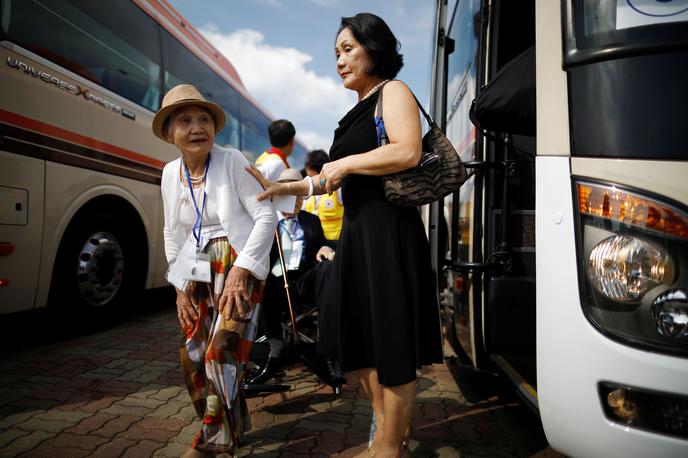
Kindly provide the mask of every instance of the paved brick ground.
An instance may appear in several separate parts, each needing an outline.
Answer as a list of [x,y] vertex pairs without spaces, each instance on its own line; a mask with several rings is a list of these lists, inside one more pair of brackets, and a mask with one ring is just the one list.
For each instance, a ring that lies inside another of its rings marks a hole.
[[[0,457],[178,457],[183,453],[198,427],[181,375],[178,362],[176,314],[171,306],[128,315],[109,329],[86,336],[41,343],[36,333],[45,333],[51,324],[36,325],[36,316],[12,321],[15,332],[2,346],[7,350],[0,354]],[[446,457],[497,456],[503,457],[560,456],[548,448],[537,418],[510,396],[497,397],[501,382],[456,366],[436,365],[419,373],[417,399],[414,405],[412,452],[415,457],[435,456]],[[371,410],[368,402],[356,383],[349,383],[339,398],[301,365],[289,369],[283,382],[292,385],[292,391],[249,400],[253,426],[240,456],[272,457],[321,456],[352,456],[366,447]],[[17,333],[22,327],[29,332]]]

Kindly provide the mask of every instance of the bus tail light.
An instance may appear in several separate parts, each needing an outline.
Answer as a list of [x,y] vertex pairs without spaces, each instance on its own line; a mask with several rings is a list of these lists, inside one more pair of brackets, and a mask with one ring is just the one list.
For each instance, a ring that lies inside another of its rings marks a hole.
[[604,334],[623,343],[663,353],[688,355],[688,240],[688,212],[678,204],[613,185],[579,181],[575,183],[578,232],[579,272],[583,310],[590,321]]
[[9,284],[9,279],[1,278],[0,279],[0,287],[8,286]]

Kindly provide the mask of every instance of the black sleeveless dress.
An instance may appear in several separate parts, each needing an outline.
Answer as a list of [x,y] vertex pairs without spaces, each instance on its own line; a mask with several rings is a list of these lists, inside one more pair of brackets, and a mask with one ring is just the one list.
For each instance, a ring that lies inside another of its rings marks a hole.
[[[345,208],[343,225],[328,286],[327,305],[321,309],[320,352],[340,359],[344,371],[376,367],[380,384],[387,386],[397,386],[415,380],[417,367],[442,361],[441,334],[428,243],[418,208],[393,207],[385,198],[381,178],[377,176],[350,175],[343,181],[342,192]],[[370,151],[378,146],[373,114],[378,95],[374,95],[360,102],[344,116],[335,132],[330,154],[332,160]]]

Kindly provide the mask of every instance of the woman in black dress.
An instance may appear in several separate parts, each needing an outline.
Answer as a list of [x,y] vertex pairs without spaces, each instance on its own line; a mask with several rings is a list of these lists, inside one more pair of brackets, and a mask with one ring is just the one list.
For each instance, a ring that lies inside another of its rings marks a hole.
[[[408,429],[415,390],[416,369],[423,365],[442,362],[440,327],[428,243],[418,209],[393,206],[386,200],[380,176],[401,171],[418,165],[421,154],[421,128],[418,108],[413,95],[405,83],[393,79],[403,65],[396,38],[383,20],[372,14],[363,13],[343,19],[335,42],[336,68],[345,88],[358,92],[359,102],[343,118],[335,132],[330,154],[333,161],[325,164],[319,176],[288,185],[265,181],[255,170],[251,171],[266,189],[260,199],[282,194],[307,195],[333,192],[341,186],[346,204],[342,231],[329,284],[329,300],[325,310],[332,315],[325,321],[335,326],[320,329],[321,349],[331,352],[335,349],[344,371],[357,371],[375,413],[377,428],[371,447],[363,456],[394,457],[409,453],[402,445],[408,438]],[[390,142],[380,148],[374,119],[374,112],[379,93],[383,91],[384,126]]]

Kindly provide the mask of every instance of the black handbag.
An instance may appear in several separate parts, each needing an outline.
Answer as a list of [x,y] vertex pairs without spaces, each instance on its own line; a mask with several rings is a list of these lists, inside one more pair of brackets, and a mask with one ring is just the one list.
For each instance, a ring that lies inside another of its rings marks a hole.
[[[451,143],[427,113],[416,98],[417,104],[431,128],[424,136],[422,140],[422,154],[418,165],[410,169],[396,173],[382,176],[383,185],[386,197],[391,204],[398,206],[419,206],[431,203],[455,191],[464,183],[467,178],[466,170],[459,156]],[[382,107],[383,86],[380,90],[376,107],[374,119],[378,136],[378,145],[382,146],[389,142],[384,126]]]

